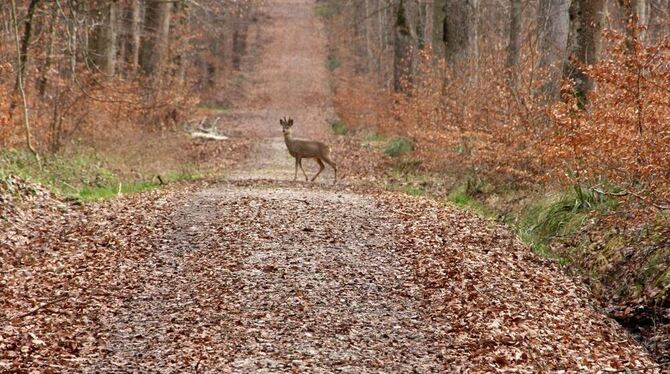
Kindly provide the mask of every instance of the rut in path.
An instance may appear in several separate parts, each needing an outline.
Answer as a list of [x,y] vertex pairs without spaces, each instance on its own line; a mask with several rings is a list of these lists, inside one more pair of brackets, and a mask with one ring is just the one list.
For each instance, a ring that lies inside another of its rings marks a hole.
[[[312,0],[271,0],[265,8],[266,19],[258,32],[265,46],[249,77],[248,99],[224,116],[224,125],[259,141],[253,156],[230,175],[228,181],[200,191],[180,200],[170,218],[169,231],[154,234],[157,249],[142,265],[143,285],[126,298],[109,324],[109,345],[89,371],[137,371],[331,372],[442,372],[467,367],[482,370],[512,367],[527,371],[555,368],[587,368],[651,365],[648,358],[628,336],[595,310],[585,294],[558,271],[537,260],[509,236],[487,230],[485,222],[426,203],[400,202],[396,205],[377,196],[356,194],[337,188],[291,182],[293,162],[283,145],[278,119],[289,115],[295,118],[298,136],[326,138],[326,120],[331,113],[323,27],[314,13]],[[320,181],[333,176],[327,168]]]

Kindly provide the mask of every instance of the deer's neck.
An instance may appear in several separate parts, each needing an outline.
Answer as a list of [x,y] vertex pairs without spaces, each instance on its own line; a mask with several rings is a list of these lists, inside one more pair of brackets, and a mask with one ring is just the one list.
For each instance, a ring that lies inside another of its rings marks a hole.
[[285,142],[288,148],[291,144],[293,140],[292,136],[290,132],[285,132],[284,135]]

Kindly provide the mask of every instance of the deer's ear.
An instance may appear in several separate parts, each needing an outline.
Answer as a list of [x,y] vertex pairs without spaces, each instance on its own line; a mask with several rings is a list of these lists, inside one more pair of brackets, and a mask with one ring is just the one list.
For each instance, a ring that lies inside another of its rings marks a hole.
[[289,118],[288,122],[288,126],[292,126],[294,122],[293,123],[293,119]]
[[283,127],[284,123],[284,119],[280,119],[279,121],[281,126],[282,125]]

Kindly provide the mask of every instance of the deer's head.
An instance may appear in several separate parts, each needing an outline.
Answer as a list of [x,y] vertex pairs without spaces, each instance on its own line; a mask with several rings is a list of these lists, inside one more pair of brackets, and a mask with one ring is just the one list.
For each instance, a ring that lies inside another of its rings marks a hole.
[[285,134],[289,134],[290,132],[290,130],[293,125],[293,119],[284,117],[283,119],[280,119],[280,123],[282,127],[282,132]]

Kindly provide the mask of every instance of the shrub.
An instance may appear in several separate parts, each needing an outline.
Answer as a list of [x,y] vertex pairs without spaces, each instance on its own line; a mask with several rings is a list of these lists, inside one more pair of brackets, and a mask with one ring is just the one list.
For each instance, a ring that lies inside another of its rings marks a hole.
[[401,156],[408,153],[412,151],[413,148],[412,143],[410,140],[404,137],[395,137],[389,141],[385,149],[385,154],[392,157],[396,157]]
[[345,125],[341,120],[334,120],[330,123],[332,131],[337,135],[344,135],[348,133],[348,129]]

